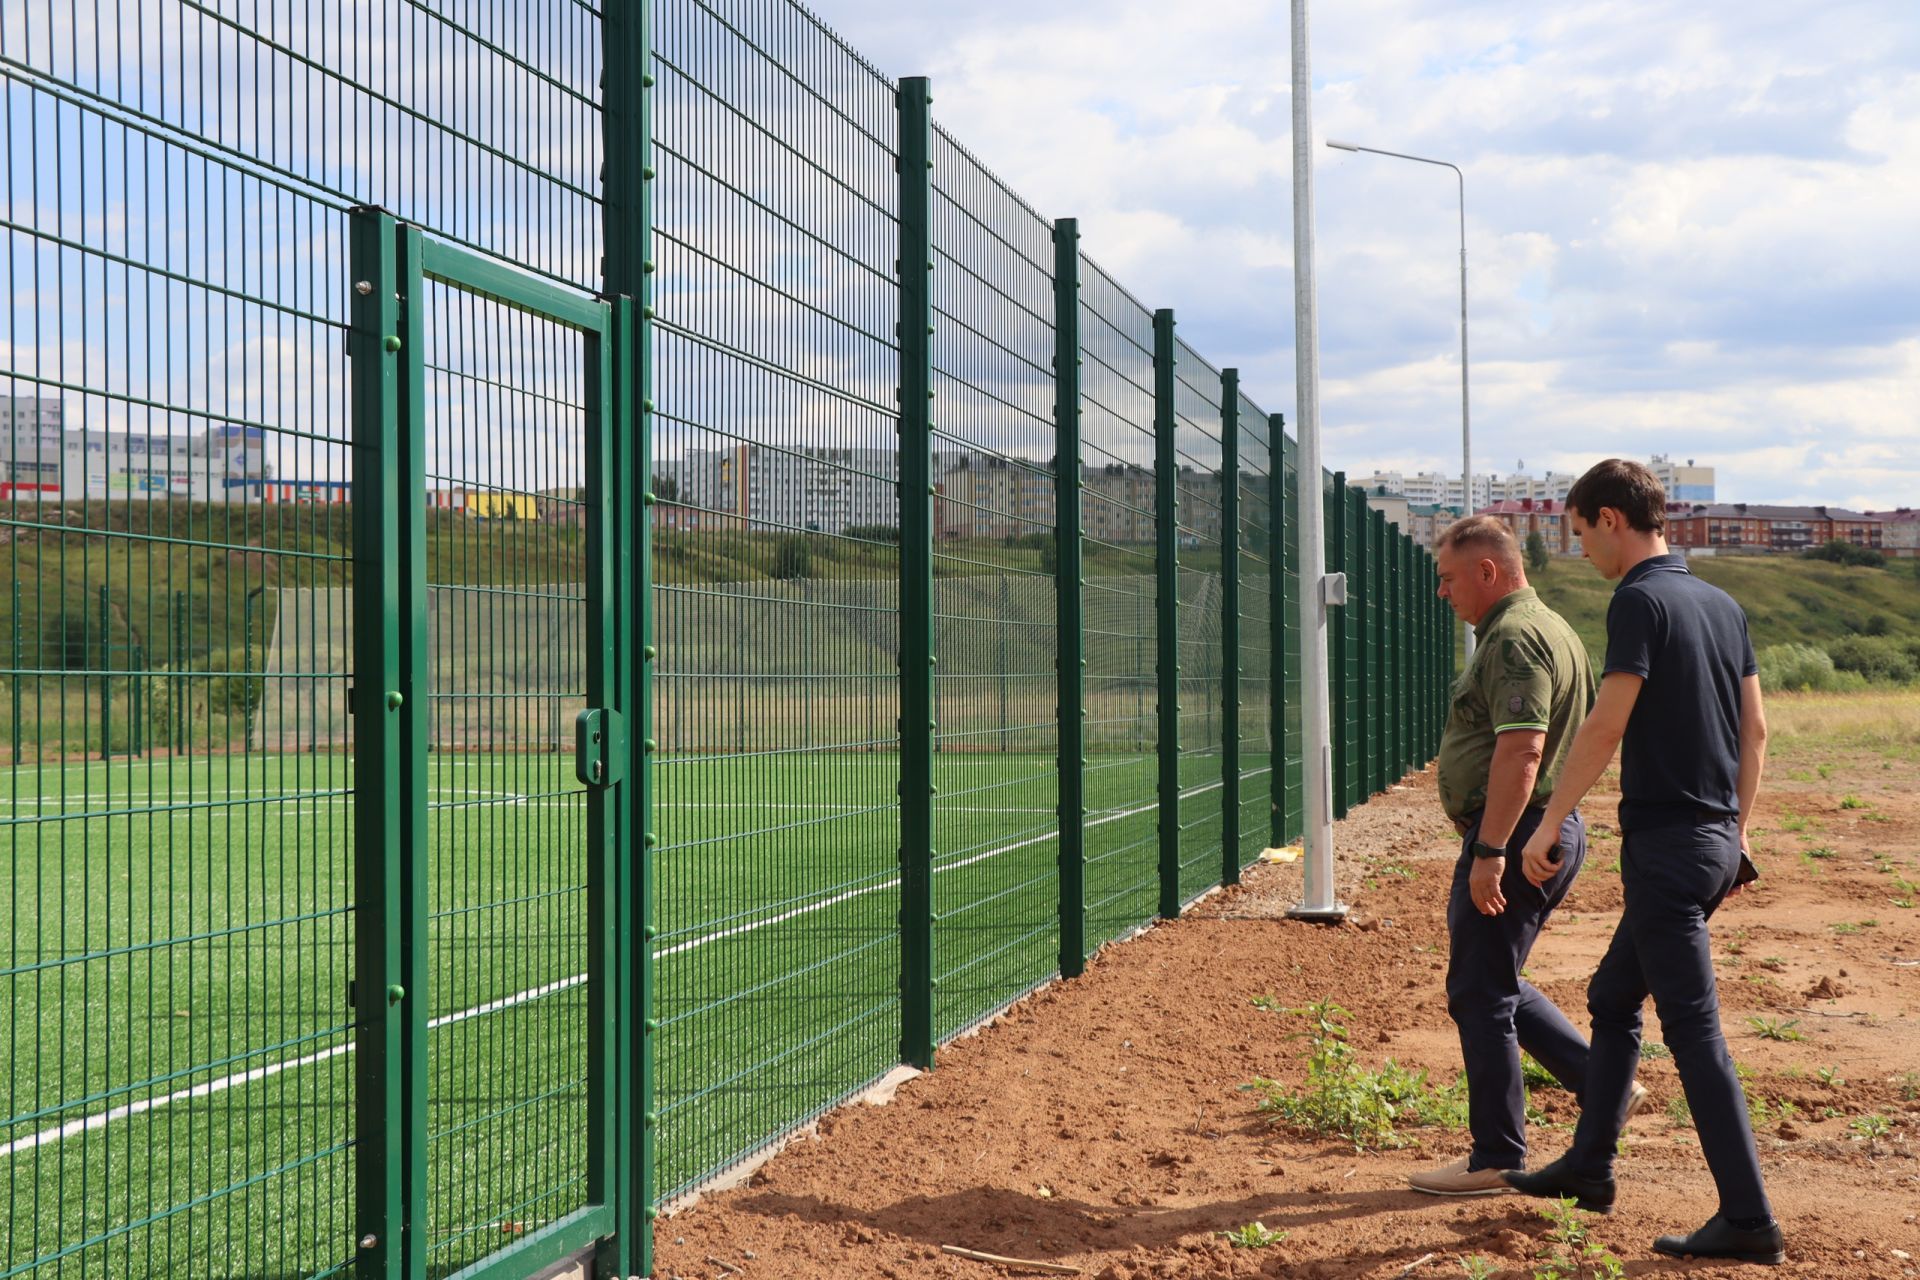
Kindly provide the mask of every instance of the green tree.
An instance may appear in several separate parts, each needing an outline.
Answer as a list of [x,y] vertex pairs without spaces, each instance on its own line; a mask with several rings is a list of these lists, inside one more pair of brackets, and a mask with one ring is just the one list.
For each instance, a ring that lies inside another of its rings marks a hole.
[[1529,573],[1542,574],[1550,567],[1551,557],[1545,539],[1537,529],[1529,533],[1525,547],[1525,554]]
[[807,538],[802,534],[790,533],[781,536],[776,543],[771,576],[777,579],[787,580],[808,577],[810,572],[811,551]]

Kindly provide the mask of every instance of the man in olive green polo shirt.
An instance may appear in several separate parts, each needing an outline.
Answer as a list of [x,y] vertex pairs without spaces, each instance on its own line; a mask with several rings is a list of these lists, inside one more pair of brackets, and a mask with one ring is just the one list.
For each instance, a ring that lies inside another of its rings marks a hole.
[[1521,1048],[1525,1048],[1569,1090],[1579,1095],[1586,1074],[1587,1042],[1553,1003],[1519,975],[1536,937],[1578,873],[1585,855],[1585,829],[1577,811],[1559,829],[1559,871],[1544,887],[1527,881],[1516,855],[1537,827],[1571,741],[1593,703],[1595,683],[1584,644],[1527,584],[1520,547],[1503,521],[1473,515],[1450,526],[1435,543],[1440,592],[1459,617],[1477,628],[1478,645],[1470,668],[1455,685],[1438,758],[1439,791],[1447,815],[1464,840],[1447,907],[1451,952],[1446,984],[1449,1011],[1459,1030],[1468,1085],[1472,1152],[1446,1168],[1413,1175],[1414,1189],[1440,1195],[1495,1194],[1509,1189],[1499,1171],[1525,1168],[1526,1148]]

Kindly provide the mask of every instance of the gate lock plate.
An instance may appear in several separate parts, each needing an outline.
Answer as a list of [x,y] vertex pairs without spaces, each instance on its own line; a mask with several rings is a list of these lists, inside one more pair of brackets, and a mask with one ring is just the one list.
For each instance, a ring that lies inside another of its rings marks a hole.
[[587,786],[605,787],[621,782],[625,779],[628,750],[624,716],[617,710],[606,708],[590,708],[580,712],[576,719],[576,776]]

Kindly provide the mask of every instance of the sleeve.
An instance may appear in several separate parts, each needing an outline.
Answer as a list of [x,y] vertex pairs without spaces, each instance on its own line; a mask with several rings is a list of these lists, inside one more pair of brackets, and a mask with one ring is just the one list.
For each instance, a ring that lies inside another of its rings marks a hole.
[[1758,672],[1756,655],[1751,639],[1749,621],[1745,611],[1741,609],[1741,644],[1743,651],[1741,671],[1743,678],[1756,676]]
[[1616,590],[1609,607],[1606,621],[1607,646],[1603,675],[1623,673],[1646,677],[1650,675],[1654,658],[1659,646],[1659,613],[1652,600],[1640,590]]
[[1550,725],[1553,686],[1551,666],[1542,647],[1531,644],[1524,638],[1504,638],[1498,641],[1498,649],[1483,669],[1482,688],[1495,734],[1515,730],[1547,730]]

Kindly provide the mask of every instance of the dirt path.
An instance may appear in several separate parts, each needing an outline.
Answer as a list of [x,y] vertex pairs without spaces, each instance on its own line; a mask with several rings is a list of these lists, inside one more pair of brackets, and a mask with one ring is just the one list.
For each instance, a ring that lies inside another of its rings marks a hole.
[[[1254,1007],[1257,995],[1296,1005],[1329,993],[1352,1013],[1353,1042],[1371,1063],[1389,1056],[1448,1082],[1458,1073],[1458,1046],[1440,994],[1445,954],[1443,899],[1455,845],[1439,816],[1430,773],[1354,812],[1336,833],[1355,919],[1334,931],[1280,919],[1299,888],[1294,867],[1262,867],[1175,923],[1102,953],[1083,978],[1039,992],[978,1035],[943,1049],[937,1071],[906,1082],[890,1105],[845,1108],[737,1187],[658,1223],[660,1277],[987,1277],[1012,1272],[941,1255],[941,1244],[1071,1265],[1109,1280],[1259,1275],[1313,1277],[1463,1276],[1463,1254],[1530,1278],[1546,1248],[1539,1203],[1511,1196],[1439,1201],[1406,1191],[1405,1174],[1465,1153],[1463,1130],[1409,1130],[1420,1146],[1369,1153],[1272,1128],[1240,1086],[1262,1074],[1296,1085],[1303,1077],[1298,1019]],[[1920,881],[1920,812],[1914,763],[1863,755],[1821,777],[1812,758],[1783,760],[1761,808],[1763,879],[1714,920],[1728,1038],[1754,1095],[1765,1100],[1762,1160],[1789,1240],[1788,1276],[1920,1276],[1920,910],[1901,882]],[[1657,1233],[1696,1226],[1715,1210],[1711,1183],[1690,1129],[1673,1115],[1681,1092],[1670,1059],[1643,1064],[1655,1102],[1630,1125],[1615,1216],[1591,1220],[1592,1236],[1625,1262],[1625,1274],[1757,1275],[1660,1259],[1648,1247]],[[1536,950],[1529,973],[1584,1027],[1584,981],[1611,931],[1620,901],[1611,797],[1588,809],[1595,839],[1587,871]],[[1547,1123],[1532,1130],[1535,1164],[1564,1148],[1575,1109],[1564,1092],[1534,1091]],[[1257,1221],[1288,1236],[1265,1248],[1232,1248],[1216,1234]]]

